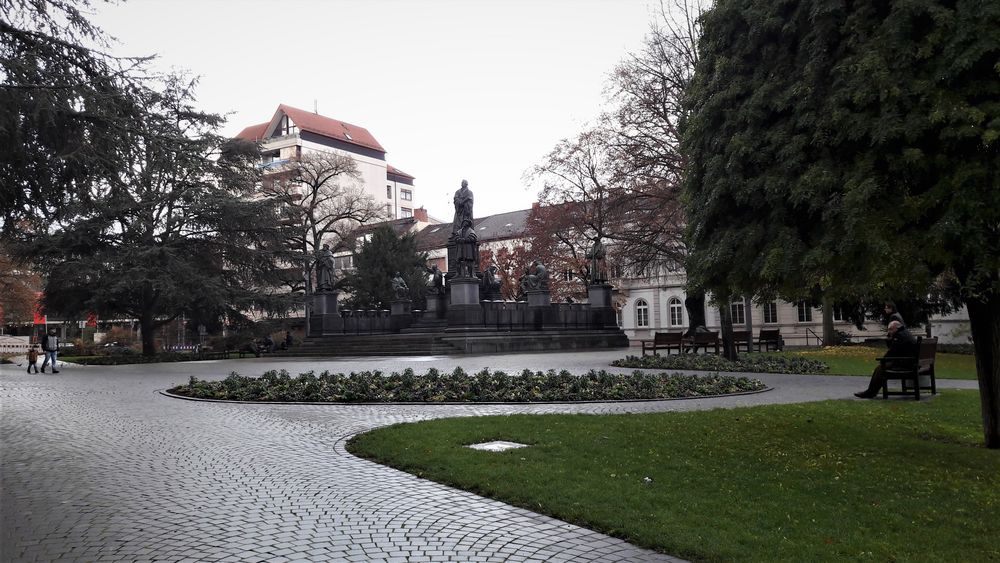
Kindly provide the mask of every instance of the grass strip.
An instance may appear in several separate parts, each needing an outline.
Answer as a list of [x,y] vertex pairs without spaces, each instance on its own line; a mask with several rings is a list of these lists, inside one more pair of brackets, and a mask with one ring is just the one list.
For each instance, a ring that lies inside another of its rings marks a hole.
[[[675,556],[702,561],[837,561],[845,559],[923,561],[1000,561],[1000,537],[995,524],[1000,509],[1000,452],[980,447],[979,397],[975,391],[946,391],[931,401],[838,401],[692,412],[631,415],[535,415],[450,419],[392,426],[357,436],[347,446],[352,453],[437,481],[595,529]],[[532,447],[497,453],[472,450],[464,445],[498,439],[526,443]]]
[[[885,355],[887,349],[867,346],[831,346],[822,348],[777,352],[755,353],[741,353],[735,363],[719,355],[700,355],[694,354],[643,356],[629,356],[611,364],[618,367],[677,370],[699,370],[721,372],[811,374],[870,376],[878,362],[874,359]],[[976,380],[975,357],[967,354],[938,352],[936,356],[935,365],[936,377],[944,379]]]
[[709,396],[762,390],[766,387],[759,380],[715,374],[696,376],[677,374],[636,372],[628,375],[595,370],[579,376],[565,371],[532,372],[528,369],[517,375],[485,369],[471,376],[459,367],[450,373],[432,369],[420,377],[411,369],[386,375],[378,371],[346,374],[325,372],[318,375],[310,371],[293,378],[285,371],[269,371],[258,377],[241,376],[235,373],[220,381],[203,381],[192,376],[187,384],[176,386],[170,392],[191,397],[242,401],[335,402],[501,402],[631,400]]
[[612,366],[621,367],[655,369],[677,369],[734,372],[803,374],[821,374],[827,372],[828,366],[822,361],[791,354],[784,355],[765,353],[745,353],[739,355],[737,361],[731,361],[720,355],[708,354],[701,355],[695,354],[631,356],[612,362]]
[[[870,375],[877,364],[875,358],[886,355],[886,348],[859,346],[839,346],[837,347],[826,347],[810,350],[791,351],[775,354],[821,361],[829,366],[828,375]],[[937,352],[935,359],[935,376],[943,379],[953,379],[976,380],[975,356],[967,354]]]

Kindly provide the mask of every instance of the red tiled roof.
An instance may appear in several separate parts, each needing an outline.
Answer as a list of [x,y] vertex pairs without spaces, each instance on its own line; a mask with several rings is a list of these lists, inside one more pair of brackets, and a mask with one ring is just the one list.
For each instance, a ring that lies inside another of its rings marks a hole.
[[331,118],[282,104],[278,108],[272,123],[276,121],[277,113],[282,112],[291,118],[291,119],[299,129],[382,152],[387,152],[371,134],[367,129]]
[[269,122],[264,123],[247,127],[237,134],[235,138],[251,141],[256,141],[260,140],[269,124]]
[[387,173],[396,175],[412,179],[415,179],[415,177],[396,168],[391,165],[387,164]]

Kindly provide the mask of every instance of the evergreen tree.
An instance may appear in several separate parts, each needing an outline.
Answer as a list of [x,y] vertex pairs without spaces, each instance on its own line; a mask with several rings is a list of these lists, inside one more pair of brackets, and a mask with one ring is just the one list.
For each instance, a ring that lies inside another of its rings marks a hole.
[[88,199],[94,183],[117,176],[121,162],[130,160],[134,155],[133,134],[141,128],[145,116],[142,97],[144,59],[110,57],[98,50],[107,45],[105,36],[86,19],[87,0],[0,0],[0,155],[0,230],[6,232],[42,229],[61,214],[67,204]]
[[154,354],[154,330],[183,314],[196,312],[199,317],[240,316],[249,311],[282,312],[288,305],[270,290],[277,282],[274,262],[282,245],[275,200],[260,198],[254,157],[245,147],[231,146],[215,131],[223,120],[217,115],[201,113],[191,106],[193,84],[174,76],[157,89],[144,91],[145,121],[128,139],[134,144],[133,157],[122,163],[117,175],[92,184],[85,197],[65,205],[57,220],[47,231],[26,234],[18,243],[21,255],[32,256],[46,276],[44,302],[46,310],[72,317],[94,312],[103,318],[128,317],[139,319],[145,355]]
[[397,235],[389,225],[380,225],[372,231],[371,238],[363,242],[353,258],[355,270],[349,274],[340,283],[352,295],[346,302],[346,307],[386,309],[396,298],[391,285],[391,280],[398,271],[409,286],[409,298],[414,301],[414,308],[421,307],[424,299],[427,278],[426,255],[417,251],[415,237],[411,234]]
[[1000,180],[1000,3],[975,1],[844,2],[827,0],[741,2],[722,0],[704,15],[696,74],[685,96],[689,114],[682,126],[686,163],[685,191],[689,244],[688,273],[694,282],[720,295],[777,294],[794,300],[818,285],[829,299],[872,294],[873,287],[905,296],[921,293],[937,281],[950,280],[969,313],[975,345],[986,446],[1000,449]]

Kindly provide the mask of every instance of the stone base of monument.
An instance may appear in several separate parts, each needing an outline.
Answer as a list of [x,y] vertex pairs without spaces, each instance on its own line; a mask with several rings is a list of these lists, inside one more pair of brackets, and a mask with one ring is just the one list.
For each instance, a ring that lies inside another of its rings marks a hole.
[[459,305],[453,304],[449,306],[447,312],[448,330],[463,330],[469,327],[481,328],[484,323],[484,314],[483,309],[478,303],[469,305]]
[[595,284],[588,286],[588,294],[590,306],[593,308],[612,308],[612,293],[613,287],[609,284]]
[[308,330],[310,335],[317,335],[332,332],[339,332],[342,328],[342,322],[339,311],[339,306],[338,302],[340,291],[333,291],[331,292],[322,292],[314,294],[311,300],[312,308]]
[[474,305],[478,307],[480,302],[479,294],[480,282],[476,277],[456,277],[449,281],[449,306],[453,306]]
[[426,297],[426,304],[425,315],[429,317],[439,319],[444,318],[447,309],[446,296],[439,294],[428,294]]
[[338,302],[340,291],[316,293],[312,296],[312,313],[321,315],[332,314],[336,315],[339,314],[339,307]]
[[407,299],[402,300],[395,300],[390,303],[390,326],[391,330],[400,330],[408,327],[413,323],[412,305],[412,301]]
[[544,351],[565,351],[616,348],[627,348],[629,344],[628,338],[622,331],[600,330],[590,331],[545,329],[545,331],[507,332],[485,331],[481,332],[470,330],[461,332],[448,329],[441,339],[461,354],[483,354]]
[[551,305],[551,299],[549,290],[545,289],[541,289],[539,290],[528,290],[525,292],[527,299],[528,307],[547,307]]

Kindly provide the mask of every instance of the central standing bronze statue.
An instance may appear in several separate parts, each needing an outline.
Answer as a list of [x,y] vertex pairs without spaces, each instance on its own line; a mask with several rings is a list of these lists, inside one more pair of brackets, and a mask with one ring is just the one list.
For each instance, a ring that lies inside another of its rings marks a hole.
[[473,193],[468,187],[468,182],[463,179],[460,189],[455,192],[454,199],[455,213],[451,238],[456,245],[455,259],[457,267],[455,272],[458,277],[476,277],[478,260],[477,237],[473,228]]

